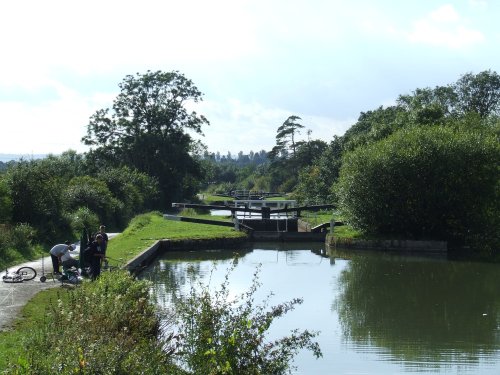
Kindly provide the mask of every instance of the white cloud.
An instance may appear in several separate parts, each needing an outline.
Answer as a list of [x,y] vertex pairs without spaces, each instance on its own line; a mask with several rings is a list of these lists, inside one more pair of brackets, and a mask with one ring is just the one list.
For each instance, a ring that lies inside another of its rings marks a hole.
[[270,151],[275,144],[275,140],[277,128],[292,114],[297,115],[302,118],[301,122],[305,127],[298,139],[307,140],[307,129],[312,130],[311,139],[321,139],[329,143],[335,135],[341,135],[353,124],[353,120],[338,120],[326,117],[296,113],[282,108],[268,108],[258,102],[244,103],[236,99],[229,99],[222,103],[205,101],[199,105],[198,112],[204,113],[212,124],[204,129],[205,137],[200,139],[209,146],[209,151],[214,152],[218,151],[225,155],[229,150],[232,154],[236,154],[240,151],[247,153],[252,150],[256,152],[262,150]]
[[64,151],[71,149],[83,152],[87,149],[80,141],[85,134],[90,115],[98,108],[109,106],[110,102],[110,95],[98,93],[90,97],[84,97],[66,87],[60,86],[58,90],[60,97],[52,100],[37,104],[9,101],[0,101],[0,113],[2,113],[2,119],[0,143],[0,153],[42,154],[47,153],[59,154]]
[[0,62],[0,84],[15,77],[22,81],[31,81],[34,85],[39,78],[61,68],[80,74],[105,73],[138,65],[167,65],[174,66],[191,60],[216,61],[229,60],[258,53],[258,46],[255,39],[254,26],[245,12],[245,2],[223,0],[212,2],[188,0],[174,2],[153,0],[133,1],[97,1],[73,2],[48,0],[42,2],[29,0],[21,2],[9,2],[0,4],[0,27],[2,58]]
[[483,42],[485,38],[481,31],[467,27],[466,22],[451,4],[446,4],[431,12],[424,18],[416,21],[412,30],[408,35],[408,40],[414,43],[420,43],[446,47],[454,49],[458,49]]
[[[24,0],[0,2],[0,110],[2,114],[0,152],[61,152],[71,147],[79,150],[89,117],[96,109],[109,107],[119,90],[118,84],[125,75],[148,70],[182,71],[205,93],[205,100],[197,111],[211,121],[204,140],[211,150],[238,152],[271,148],[274,144],[277,127],[291,114],[302,116],[305,127],[312,129],[312,137],[328,141],[336,134],[342,134],[356,119],[345,119],[385,102],[385,98],[418,86],[422,79],[444,79],[440,66],[447,66],[449,61],[458,61],[455,70],[469,71],[479,65],[497,69],[497,52],[489,43],[499,40],[493,12],[485,13],[480,7],[486,6],[485,0],[468,0],[458,5],[443,5],[415,22],[414,14],[425,14],[429,2],[410,1],[400,2],[358,0],[351,2],[336,0],[213,0],[141,0],[88,0],[84,2]],[[483,43],[476,53],[465,55],[458,49]],[[427,44],[446,48],[426,49]],[[488,41],[475,24],[488,35]],[[411,62],[406,56],[413,52]]]
[[471,6],[483,9],[487,8],[488,5],[488,1],[484,0],[469,0],[469,3]]

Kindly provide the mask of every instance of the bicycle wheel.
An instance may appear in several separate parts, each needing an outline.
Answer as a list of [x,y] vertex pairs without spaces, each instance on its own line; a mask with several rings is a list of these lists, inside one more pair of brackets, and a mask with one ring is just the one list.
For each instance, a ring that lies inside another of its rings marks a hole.
[[21,267],[15,272],[22,277],[23,281],[27,281],[32,280],[36,277],[37,274],[35,269],[31,267]]

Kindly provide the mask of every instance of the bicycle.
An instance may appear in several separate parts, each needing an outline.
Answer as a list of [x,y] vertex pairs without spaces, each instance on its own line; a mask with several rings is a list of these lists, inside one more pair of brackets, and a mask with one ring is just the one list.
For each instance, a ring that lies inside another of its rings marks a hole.
[[35,269],[31,267],[25,266],[18,268],[15,272],[10,273],[7,268],[5,271],[5,275],[2,278],[3,282],[10,283],[19,283],[32,280],[36,277],[37,273]]

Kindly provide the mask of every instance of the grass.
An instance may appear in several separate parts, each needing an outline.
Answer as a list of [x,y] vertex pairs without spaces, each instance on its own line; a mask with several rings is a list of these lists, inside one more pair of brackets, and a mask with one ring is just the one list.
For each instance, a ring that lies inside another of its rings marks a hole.
[[[107,253],[110,258],[119,259],[131,259],[159,240],[166,239],[176,240],[189,239],[201,239],[232,238],[245,237],[244,233],[235,231],[233,228],[204,224],[200,224],[167,220],[159,213],[150,213],[141,215],[133,219],[128,228],[122,233],[118,235],[109,242]],[[223,217],[214,217],[207,215],[197,215],[196,217],[228,221]]]
[[342,225],[344,226],[336,226],[334,229],[334,236],[338,238],[354,238],[352,239],[359,238],[367,238],[364,234],[357,230],[347,225]]
[[209,193],[200,193],[202,194],[198,194],[198,198],[204,202],[206,204],[211,204],[214,202],[218,202],[228,200],[233,200],[234,198],[235,197],[227,196],[221,196],[213,195]]
[[16,360],[23,345],[23,339],[36,327],[43,324],[48,307],[59,299],[66,300],[70,297],[67,290],[60,288],[50,288],[42,291],[38,293],[22,308],[20,316],[16,320],[11,330],[0,332],[0,369],[6,368],[8,361]]
[[[342,218],[336,213],[329,212],[324,211],[316,212],[306,211],[302,211],[302,220],[306,221],[313,227],[326,222],[330,222],[333,217],[337,221],[342,221]],[[343,225],[334,227],[334,233],[336,237],[341,238],[367,238],[365,234],[355,229],[348,225]]]
[[264,200],[266,200],[270,201],[283,200],[290,200],[290,197],[284,196],[277,196],[275,197],[269,197]]

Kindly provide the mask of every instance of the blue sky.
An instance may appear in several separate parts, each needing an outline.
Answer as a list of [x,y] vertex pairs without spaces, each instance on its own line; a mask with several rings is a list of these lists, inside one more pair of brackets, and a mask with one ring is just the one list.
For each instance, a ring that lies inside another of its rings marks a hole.
[[118,92],[118,85],[126,75],[149,70],[179,71],[191,79],[204,94],[204,101],[194,108],[209,119],[211,125],[205,128],[203,141],[212,152],[230,153],[270,150],[275,143],[276,130],[290,114],[301,116],[303,126],[312,131],[311,138],[330,141],[334,135],[342,135],[357,119],[361,112],[393,104],[399,94],[410,94],[414,89],[454,83],[463,73],[489,70],[500,72],[500,25],[500,2],[491,0],[466,0],[454,1],[424,0],[198,0],[85,1],[20,0],[13,2],[2,2],[0,6],[0,35],[2,54],[0,61],[0,153],[36,154],[51,153],[57,154],[69,149],[86,152],[80,140],[85,133],[89,118],[97,109],[109,107]]

